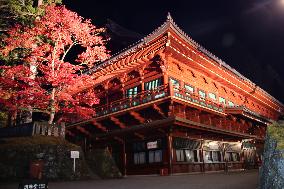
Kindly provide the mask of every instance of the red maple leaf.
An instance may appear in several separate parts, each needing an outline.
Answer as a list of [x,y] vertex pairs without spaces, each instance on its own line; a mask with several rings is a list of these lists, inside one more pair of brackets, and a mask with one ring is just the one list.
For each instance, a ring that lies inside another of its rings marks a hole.
[[[50,114],[49,123],[54,122],[54,117],[57,120],[67,120],[71,116],[83,119],[94,115],[93,105],[99,103],[92,89],[76,95],[70,95],[63,89],[70,88],[77,83],[83,83],[91,76],[81,73],[82,68],[90,68],[99,61],[103,61],[109,56],[105,46],[105,41],[101,35],[104,30],[96,27],[92,24],[90,20],[85,20],[74,12],[71,11],[62,6],[51,5],[46,7],[44,16],[36,19],[32,27],[22,26],[17,25],[8,32],[9,37],[4,39],[5,49],[1,49],[0,53],[5,56],[18,49],[25,49],[27,55],[22,59],[23,63],[19,65],[7,66],[0,67],[0,104],[4,105],[8,110],[13,111],[20,109],[31,109]],[[66,61],[66,57],[74,46],[80,46],[85,50],[77,56],[75,64]]]

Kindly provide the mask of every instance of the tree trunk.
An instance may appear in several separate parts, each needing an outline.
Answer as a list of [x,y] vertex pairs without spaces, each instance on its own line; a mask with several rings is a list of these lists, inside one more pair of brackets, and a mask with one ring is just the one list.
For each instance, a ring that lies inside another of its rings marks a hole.
[[50,109],[50,115],[48,123],[51,124],[53,123],[55,115],[55,101],[54,103],[55,97],[55,93],[56,89],[54,87],[52,90],[50,101],[51,99],[50,106],[51,111]]

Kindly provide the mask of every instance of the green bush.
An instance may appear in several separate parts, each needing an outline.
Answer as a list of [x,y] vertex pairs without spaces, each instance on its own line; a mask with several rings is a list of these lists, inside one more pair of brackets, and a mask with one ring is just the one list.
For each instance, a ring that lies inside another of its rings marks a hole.
[[93,151],[88,153],[86,157],[89,166],[92,170],[92,171],[96,172],[98,176],[105,179],[110,178],[122,178],[122,175],[117,166],[114,160],[108,150],[104,149],[97,149]]
[[280,122],[276,122],[269,126],[268,127],[268,135],[270,135],[275,141],[276,139],[277,145],[277,149],[281,150],[284,149],[284,122],[282,121],[278,121]]

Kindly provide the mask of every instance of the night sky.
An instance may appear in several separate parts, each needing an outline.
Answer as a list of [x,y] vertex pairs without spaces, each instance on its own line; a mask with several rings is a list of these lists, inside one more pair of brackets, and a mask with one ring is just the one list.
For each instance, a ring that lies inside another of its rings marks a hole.
[[[150,1],[120,0],[113,1],[103,0],[98,1],[96,0],[65,0],[64,3],[68,8],[76,12],[83,17],[92,19],[94,24],[103,28],[108,23],[108,19],[131,31],[137,33],[137,36],[145,36],[161,25],[166,19],[167,12],[170,12],[177,25],[197,42],[265,90],[282,102],[284,102],[284,0],[214,0],[201,0],[197,1],[189,0],[154,0]],[[134,37],[129,42],[134,42],[139,39]],[[118,49],[113,48],[111,53],[115,53]],[[128,32],[132,35],[134,33]],[[111,39],[110,43],[113,43]],[[129,43],[123,44],[128,45]]]

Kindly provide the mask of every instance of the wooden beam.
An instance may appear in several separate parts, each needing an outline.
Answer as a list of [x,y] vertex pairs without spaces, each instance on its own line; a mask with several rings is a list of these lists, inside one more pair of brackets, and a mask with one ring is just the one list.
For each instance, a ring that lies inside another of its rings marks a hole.
[[143,137],[145,136],[136,132],[134,132],[134,135],[143,140],[144,140],[145,137]]
[[164,134],[168,133],[164,130],[160,128],[156,130],[158,130],[158,131]]
[[88,136],[91,136],[91,133],[84,128],[79,126],[77,126],[76,129],[80,131],[82,133]]
[[130,111],[130,115],[132,116],[141,123],[145,123],[146,119],[142,117],[139,113],[132,111]]
[[112,121],[121,128],[124,129],[122,128],[126,128],[126,125],[119,120],[119,119],[112,116],[113,117],[110,117],[111,122]]
[[67,135],[74,137],[75,137],[75,133],[74,135],[71,131],[67,130],[65,131]]
[[159,106],[155,104],[153,104],[153,108],[163,117],[165,118],[166,116]]
[[97,128],[102,130],[103,131],[107,131],[106,126],[105,128],[102,124],[95,121],[92,121],[92,124],[97,127]]
[[115,138],[114,136],[114,139],[122,143],[124,143],[124,140],[116,136]]

